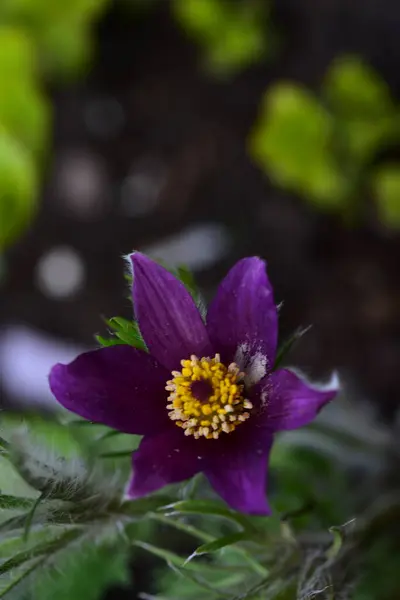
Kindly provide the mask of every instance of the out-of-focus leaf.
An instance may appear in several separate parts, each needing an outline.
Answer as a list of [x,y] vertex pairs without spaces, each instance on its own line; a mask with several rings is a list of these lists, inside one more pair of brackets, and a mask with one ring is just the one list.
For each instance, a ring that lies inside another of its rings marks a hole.
[[163,596],[157,594],[157,595],[150,594],[144,593],[143,592],[139,594],[138,598],[141,600],[176,600],[175,598]]
[[37,78],[35,46],[32,40],[24,30],[15,26],[4,26],[0,27],[0,78],[2,82],[0,89],[0,123],[8,133],[23,145],[25,149],[34,152],[37,156],[41,156],[47,144],[50,110],[40,90]]
[[311,326],[307,326],[309,327],[301,328],[297,329],[290,337],[279,346],[274,366],[275,371],[282,363],[285,357],[290,351],[295,344],[310,330]]
[[342,525],[338,526],[332,526],[329,530],[333,537],[332,545],[327,550],[326,554],[329,559],[335,559],[338,555],[342,549],[345,542],[349,536],[355,529],[356,520],[352,518],[352,520]]
[[393,112],[394,108],[390,95],[389,88],[385,81],[372,69],[360,59],[354,56],[343,56],[336,59],[328,71],[323,88],[324,93],[330,105],[336,114],[346,119],[351,118],[374,118]]
[[150,515],[150,518],[155,521],[175,528],[180,531],[188,535],[193,536],[199,539],[204,542],[213,542],[215,537],[205,532],[200,529],[180,520],[170,518],[160,514],[155,513]]
[[210,563],[203,563],[189,562],[185,567],[185,558],[171,551],[140,540],[132,540],[133,545],[143,549],[156,556],[165,560],[167,564],[170,564],[180,569],[207,574],[207,572],[213,572],[217,571],[221,573],[225,570],[223,566],[219,567]]
[[2,424],[4,428],[3,435],[8,435],[10,442],[9,460],[23,479],[33,488],[43,493],[44,497],[48,499],[59,499],[71,501],[83,500],[97,494],[101,491],[101,496],[110,498],[110,494],[118,495],[121,491],[115,474],[113,485],[107,484],[100,471],[100,465],[94,462],[95,455],[89,454],[89,448],[80,443],[69,427],[64,426],[53,420],[43,419],[37,416],[14,417],[9,415]]
[[52,539],[38,544],[37,545],[17,553],[9,559],[4,562],[0,565],[0,576],[18,567],[24,563],[42,555],[49,555],[72,542],[82,535],[82,531],[79,529],[68,529]]
[[208,589],[203,587],[204,579],[197,579],[199,574],[185,569],[180,569],[176,566],[168,571],[164,569],[160,574],[157,589],[161,590],[162,594],[172,598],[179,598],[179,600],[197,600],[204,597],[208,600],[218,600],[223,597],[231,599],[236,591],[245,589],[244,583],[248,575],[245,568],[241,565],[230,572],[216,571],[209,571],[206,573]]
[[[15,496],[25,498],[35,498],[39,493],[26,483],[6,457],[0,457],[0,490],[6,495]],[[0,524],[7,516],[7,512],[0,512]]]
[[176,17],[182,24],[186,28],[194,34],[196,34],[199,38],[205,36],[210,39],[214,39],[220,31],[221,24],[226,16],[226,6],[220,0],[205,0],[201,2],[194,0],[174,0],[172,5]]
[[245,532],[236,532],[204,544],[198,547],[191,555],[186,562],[188,562],[197,556],[200,556],[205,554],[217,552],[219,550],[227,547],[239,542],[244,541],[248,541],[252,539],[252,536]]
[[35,211],[38,186],[37,176],[31,155],[13,138],[5,130],[0,124],[0,250],[6,246],[16,238],[31,219]]
[[0,93],[0,97],[4,94],[10,82],[32,81],[36,70],[35,49],[32,40],[24,30],[15,26],[2,25],[0,28],[0,73],[3,80],[3,84]]
[[134,517],[138,515],[140,516],[149,512],[153,512],[170,503],[172,497],[164,495],[158,495],[156,494],[151,496],[134,500],[125,501],[120,508],[120,513],[128,515]]
[[7,453],[9,449],[9,443],[4,439],[0,437],[0,449],[4,452],[2,453]]
[[21,550],[2,562],[0,566],[0,597],[8,597],[8,594],[23,582],[26,578],[32,574],[49,560],[53,560],[56,554],[69,548],[70,545],[76,543],[82,534],[82,530],[75,528],[69,528],[57,532],[51,537],[47,536],[45,530],[40,532],[35,533],[34,539],[36,543],[32,544],[23,544]]
[[233,20],[225,29],[224,35],[220,35],[216,37],[213,44],[209,46],[207,60],[210,70],[217,72],[230,73],[246,67],[251,64],[258,61],[264,54],[266,50],[265,34],[259,23],[254,19]]
[[[341,158],[346,162],[355,161],[355,166],[360,163],[365,164],[381,146],[397,139],[399,132],[399,128],[395,118],[395,108],[389,93],[389,88],[383,78],[361,60],[353,56],[344,56],[335,60],[328,72],[323,87],[323,94],[336,119],[337,133],[340,138],[341,150],[345,155]],[[345,168],[353,166],[346,164]]]
[[250,519],[243,514],[228,508],[226,508],[218,502],[203,500],[188,500],[175,502],[162,507],[158,510],[167,514],[189,514],[210,515],[226,519],[239,525],[245,530],[254,531],[254,527]]
[[244,3],[234,3],[223,0],[173,0],[172,7],[176,18],[181,25],[202,47],[205,54],[205,63],[207,68],[215,73],[230,74],[255,62],[265,53],[266,45],[263,20],[268,10],[268,4],[257,0]]
[[[202,547],[207,546],[210,542],[211,546],[211,552],[215,542],[221,543],[221,540],[225,540],[225,548],[228,548],[229,545],[237,541],[236,536],[240,536],[240,540],[249,538],[248,534],[241,532],[232,534],[216,540],[214,535],[211,535],[188,523],[155,513],[149,515],[151,519],[173,527],[191,536],[193,536],[205,542]],[[238,546],[234,548],[230,547],[231,555],[235,555],[239,557],[240,563],[245,563],[259,575],[264,576],[266,575],[266,570],[258,561],[253,558],[250,552],[241,547]],[[227,554],[225,551],[224,557],[226,558]],[[232,537],[236,539],[231,541]],[[227,545],[226,541],[230,542]]]
[[333,129],[333,121],[331,116],[309,92],[295,85],[282,83],[274,86],[266,94],[259,118],[250,137],[250,152],[255,160],[271,177],[278,185],[303,195],[306,199],[326,210],[335,210],[344,204],[347,187],[346,181],[335,163],[331,148]]
[[91,44],[90,25],[106,4],[106,0],[72,0],[67,4],[63,4],[49,0],[2,0],[0,7],[0,20],[10,25],[26,30],[35,45],[41,68],[48,74],[55,76],[67,77],[78,74],[91,56]]
[[400,228],[400,164],[384,164],[373,172],[371,182],[377,205],[379,217],[383,224],[393,228]]
[[338,133],[342,138],[341,142],[344,147],[345,156],[349,155],[347,160],[352,161],[349,167],[368,164],[368,162],[380,148],[391,143],[398,136],[399,130],[395,122],[392,117],[387,115],[380,118],[364,120],[357,118],[344,122],[338,123]]
[[0,510],[8,510],[23,509],[23,510],[31,508],[35,501],[31,498],[27,498],[15,496],[10,495],[0,494]]
[[48,542],[55,538],[56,536],[70,528],[70,526],[63,527],[48,525],[50,526],[35,529],[31,534],[28,540],[24,540],[21,531],[15,532],[6,536],[2,536],[0,540],[0,560],[2,561],[11,557],[22,551],[25,551],[36,546],[40,543]]
[[[270,460],[270,472],[271,482],[276,484],[271,486],[271,497],[274,507],[281,512],[288,512],[295,511],[304,506],[312,506],[312,510],[301,514],[295,519],[295,528],[308,527],[312,522],[319,526],[329,527],[334,522],[345,520],[348,508],[348,499],[346,492],[348,485],[345,475],[339,468],[336,462],[321,451],[314,451],[310,448],[300,446],[295,443],[291,444],[283,434],[276,442],[273,447]],[[326,495],[326,489],[329,484],[331,493]]]
[[0,121],[7,131],[11,133],[24,148],[34,153],[36,157],[41,157],[46,149],[48,140],[50,120],[50,110],[44,98],[35,87],[28,85],[24,82],[19,81],[14,84],[9,83],[0,89]]
[[108,586],[129,583],[128,560],[128,553],[126,545],[118,544],[111,546],[92,543],[85,543],[76,551],[67,553],[61,560],[57,561],[54,567],[37,578],[33,587],[33,600],[99,600],[104,594]]
[[[19,590],[19,586],[46,561],[46,556],[41,556],[24,563],[22,566],[15,568],[4,575],[0,576],[0,598],[9,598],[14,591]],[[22,596],[17,596],[18,598]]]
[[182,282],[191,294],[196,301],[199,296],[199,291],[196,284],[195,279],[192,272],[184,265],[180,265],[176,270],[174,274],[176,275],[178,279]]
[[92,46],[88,24],[80,18],[73,18],[61,20],[48,27],[43,27],[40,32],[38,38],[38,44],[43,60],[44,69],[51,75],[65,79],[74,78],[84,72],[92,57]]

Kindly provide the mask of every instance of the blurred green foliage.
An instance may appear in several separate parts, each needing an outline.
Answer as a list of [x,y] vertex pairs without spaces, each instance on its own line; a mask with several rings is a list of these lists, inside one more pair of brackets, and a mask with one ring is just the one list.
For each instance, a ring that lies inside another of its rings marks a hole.
[[400,139],[400,111],[391,98],[387,84],[373,70],[356,57],[342,57],[333,62],[323,82],[319,98],[297,84],[284,82],[275,84],[266,92],[260,111],[259,117],[249,139],[250,152],[255,160],[270,176],[276,184],[301,196],[308,202],[322,210],[340,213],[347,218],[358,218],[371,195],[376,207],[376,212],[383,224],[395,227],[399,225],[400,199],[398,192],[400,175],[396,165],[382,165],[376,171],[373,164],[379,157],[379,153],[392,147]]
[[329,150],[329,145],[334,127],[333,119],[327,110],[310,94],[306,90],[292,84],[275,84],[265,97],[265,102],[262,108],[261,119],[252,135],[251,150],[253,155],[259,163],[266,167],[276,183],[310,198],[313,202],[332,207],[340,206],[344,195],[345,181],[335,164],[334,158]]
[[0,127],[0,249],[12,241],[29,221],[34,211],[36,202],[36,196],[38,188],[37,175],[33,158],[27,149],[4,129]]
[[374,170],[371,176],[371,184],[378,204],[380,215],[382,221],[400,229],[400,163],[387,163]]
[[0,4],[0,223],[0,251],[12,242],[22,231],[30,221],[36,209],[40,178],[47,156],[51,124],[51,114],[50,105],[44,92],[44,84],[58,78],[64,80],[80,73],[91,58],[91,45],[90,32],[93,21],[106,4],[107,0],[70,0],[67,4],[49,0],[3,0]]
[[399,517],[398,488],[388,485],[398,465],[387,461],[393,450],[394,439],[385,425],[378,426],[365,408],[337,400],[311,427],[277,436],[271,458],[268,488],[274,514],[270,517],[253,517],[236,512],[217,499],[203,476],[198,476],[188,483],[170,486],[159,492],[135,501],[126,501],[122,495],[130,471],[130,452],[138,446],[138,437],[118,433],[104,426],[77,419],[64,410],[50,419],[28,414],[17,416],[5,414],[0,427],[0,508],[0,597],[33,600],[56,598],[64,600],[98,600],[109,585],[129,583],[128,564],[133,555],[138,562],[144,552],[155,558],[148,565],[147,584],[156,595],[141,593],[140,598],[151,600],[193,600],[201,598],[239,600],[283,599],[298,600],[321,595],[321,599],[388,600],[396,596],[399,576],[396,559],[398,543],[393,531]]
[[[44,91],[44,85],[55,80],[64,81],[81,74],[90,63],[92,47],[91,30],[95,21],[103,11],[109,0],[70,0],[67,4],[49,0],[3,0],[0,4],[0,76],[2,83],[0,94],[0,251],[15,240],[30,221],[36,209],[41,174],[46,160],[51,128],[51,110]],[[259,0],[240,0],[234,3],[226,0],[171,0],[171,11],[175,19],[201,47],[207,69],[215,74],[229,75],[253,63],[270,49],[272,38],[267,41],[265,31],[269,16],[269,4]],[[119,0],[125,8],[148,9],[156,6],[161,0]]]
[[71,0],[67,3],[57,2],[50,0],[2,0],[0,8],[0,23],[13,27],[25,33],[30,40],[35,50],[41,72],[57,78],[71,75],[75,76],[77,72],[85,66],[91,55],[91,28],[96,17],[102,12],[107,0]]
[[[115,545],[111,548],[106,545],[95,545],[88,542],[80,548],[78,553],[74,552],[69,553],[59,565],[52,571],[51,567],[43,578],[38,578],[35,583],[32,600],[97,600],[103,596],[104,590],[113,585],[127,585],[130,580],[128,568],[128,551],[126,546],[119,547]],[[60,569],[63,575],[60,576]]]
[[0,250],[14,239],[30,220],[35,208],[38,189],[38,164],[47,141],[49,122],[49,110],[36,78],[36,64],[33,44],[23,30],[10,26],[0,25],[0,78],[2,82],[0,90]]
[[243,68],[247,67],[265,55],[270,46],[265,30],[269,14],[269,2],[254,0],[231,2],[227,0],[172,0],[172,11],[178,22],[187,33],[192,36],[201,48],[204,54],[203,61],[207,70],[214,74],[221,75],[230,75]]

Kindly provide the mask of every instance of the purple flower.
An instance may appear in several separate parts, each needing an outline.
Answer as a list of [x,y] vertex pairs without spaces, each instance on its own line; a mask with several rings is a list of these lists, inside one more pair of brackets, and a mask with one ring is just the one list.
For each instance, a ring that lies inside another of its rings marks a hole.
[[50,373],[50,384],[53,394],[64,407],[86,419],[105,424],[120,431],[144,436],[133,458],[133,475],[128,488],[130,498],[140,497],[171,483],[180,482],[202,471],[219,495],[233,508],[247,513],[270,514],[266,496],[267,465],[275,432],[297,428],[309,423],[337,391],[337,385],[316,389],[287,369],[273,370],[277,344],[277,312],[263,260],[255,257],[242,259],[233,267],[221,284],[204,322],[191,296],[182,283],[166,270],[139,252],[130,256],[134,273],[133,296],[136,317],[149,354],[124,344],[84,353],[69,365],[56,365]]

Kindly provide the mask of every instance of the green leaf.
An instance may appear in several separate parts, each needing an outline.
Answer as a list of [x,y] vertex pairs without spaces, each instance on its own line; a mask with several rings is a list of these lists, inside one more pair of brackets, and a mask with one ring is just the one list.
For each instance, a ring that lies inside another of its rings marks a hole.
[[209,571],[216,572],[214,571],[224,572],[224,566],[219,567],[215,565],[207,563],[198,563],[192,562],[185,565],[186,559],[172,551],[168,550],[140,540],[133,540],[132,544],[166,561],[166,563],[180,569],[183,571],[188,570],[200,573],[206,573]]
[[159,594],[156,595],[144,593],[143,592],[139,594],[138,597],[141,600],[176,600],[176,598],[169,597],[158,595]]
[[76,550],[69,552],[61,559],[57,561],[53,568],[38,578],[33,587],[33,600],[81,600],[98,600],[102,598],[107,588],[112,585],[129,583],[128,558],[128,552],[126,546],[119,544],[106,544],[100,545],[86,542]]
[[45,100],[37,89],[31,84],[24,81],[18,81],[14,83],[9,82],[7,86],[7,94],[0,93],[0,122],[5,128],[25,150],[30,152],[34,155],[35,159],[39,159],[43,157],[47,144],[50,131],[50,109]]
[[35,48],[31,38],[21,27],[3,24],[0,28],[0,75],[7,86],[11,79],[12,82],[25,80],[32,81],[35,74],[36,63],[35,56]]
[[[226,593],[220,589],[216,589],[217,585],[222,587],[226,581],[221,582],[221,580],[218,581],[218,583],[210,584],[209,580],[209,576],[205,578],[201,572],[195,573],[188,569],[181,568],[173,563],[169,562],[168,565],[172,571],[176,572],[179,576],[184,578],[197,587],[199,587],[207,592],[208,596],[212,595],[213,598],[215,594],[219,598],[226,598],[230,599],[230,594]],[[237,580],[237,575],[233,577]],[[239,581],[241,578],[239,575]]]
[[74,528],[76,529],[70,529],[49,541],[46,541],[26,550],[23,550],[4,562],[0,566],[0,576],[18,567],[25,562],[43,555],[49,555],[58,550],[64,547],[75,540],[82,535],[82,530]]
[[331,546],[327,549],[326,555],[329,559],[333,559],[337,557],[343,546],[348,537],[354,532],[356,521],[357,520],[353,519],[339,526],[333,526],[329,528],[329,532],[333,535],[333,541]]
[[188,535],[193,536],[205,542],[213,542],[215,537],[185,522],[179,520],[173,519],[163,515],[157,514],[150,514],[149,517],[153,520],[172,527]]
[[311,202],[327,210],[336,210],[342,206],[347,190],[347,183],[335,162],[335,158],[330,149],[334,124],[331,116],[310,93],[298,86],[287,83],[281,83],[270,88],[266,95],[257,121],[249,140],[250,153],[258,164],[272,177],[276,184],[301,195]]
[[197,302],[201,300],[199,290],[196,283],[193,273],[184,265],[179,265],[176,270],[172,271],[175,276],[183,283],[186,288],[190,293],[195,301]]
[[245,4],[228,2],[221,0],[174,0],[172,4],[172,10],[177,21],[195,40],[203,48],[206,68],[216,74],[231,74],[258,60],[266,51],[265,35],[264,31],[268,8],[265,3],[254,0]]
[[159,509],[167,504],[171,502],[171,497],[164,495],[159,495],[155,494],[144,498],[140,498],[135,500],[129,500],[122,503],[119,509],[121,514],[125,514],[134,517],[139,515],[140,516],[144,514],[153,512]]
[[105,452],[99,455],[99,457],[104,459],[107,458],[127,458],[132,456],[133,449],[128,449],[130,450],[125,450],[115,451]]
[[400,163],[389,163],[377,168],[371,175],[371,184],[376,200],[379,217],[382,223],[387,226],[393,228],[400,228]]
[[191,295],[198,309],[204,320],[205,320],[207,310],[206,306],[199,289],[197,285],[193,274],[188,267],[182,264],[176,268],[171,269],[164,265],[162,261],[158,261],[166,268],[178,279],[181,281]]
[[4,598],[18,586],[34,572],[39,567],[45,562],[47,557],[40,557],[30,561],[26,563],[21,567],[14,569],[5,576],[0,576],[0,598]]
[[1,494],[0,497],[0,510],[13,510],[20,509],[25,510],[31,508],[35,502],[32,498],[27,498],[9,495]]
[[[96,439],[90,439],[92,428],[74,427],[61,424],[54,420],[42,419],[38,416],[24,415],[23,420],[19,417],[7,418],[7,431],[11,441],[9,459],[17,472],[32,488],[43,493],[44,498],[76,502],[87,501],[91,498],[96,498],[104,504],[105,500],[111,501],[121,495],[125,476],[123,470],[111,468],[115,466],[110,463],[109,467],[97,459],[101,448],[96,446]],[[102,442],[102,446],[107,449],[107,442]],[[91,426],[96,432],[96,425]]]
[[168,515],[189,514],[210,515],[223,518],[235,523],[245,530],[254,531],[254,527],[251,521],[243,514],[228,508],[226,508],[218,502],[203,500],[188,500],[175,502],[162,507],[158,509]]
[[102,336],[98,335],[95,335],[95,338],[98,343],[103,347],[109,347],[124,344],[119,338],[106,338]]
[[[188,535],[195,537],[207,543],[200,547],[201,548],[211,543],[211,546],[222,539],[229,539],[237,536],[244,539],[250,539],[250,536],[246,533],[241,532],[232,534],[218,540],[215,540],[215,536],[211,535],[188,523],[173,519],[169,517],[157,514],[149,514],[150,519],[154,520],[173,527],[180,531],[184,532]],[[250,552],[241,547],[232,548],[232,552],[240,556],[241,562],[247,563],[258,575],[265,576],[267,570],[252,557]],[[227,547],[230,544],[226,544]]]
[[327,74],[323,87],[324,93],[332,109],[340,116],[346,119],[371,119],[393,112],[394,108],[391,98],[389,88],[385,80],[359,58],[355,56],[342,56],[334,61]]
[[28,33],[34,44],[34,49],[39,58],[38,62],[43,71],[54,76],[63,77],[76,76],[87,63],[91,55],[91,45],[90,26],[93,20],[105,4],[105,0],[73,0],[60,11],[60,6],[46,0],[2,0],[0,7],[0,21],[16,23]]
[[274,371],[281,365],[283,361],[286,356],[297,342],[310,330],[312,326],[310,326],[303,328],[299,328],[284,342],[279,346],[274,366]]
[[[50,559],[54,560],[55,556],[61,551],[65,551],[72,544],[76,542],[82,534],[82,530],[69,528],[58,533],[52,537],[33,545],[24,544],[23,549],[15,554],[10,558],[1,563],[0,568],[0,598],[5,597],[28,577],[36,571]],[[46,531],[41,530],[40,532],[35,532],[35,541],[38,534],[46,534]],[[44,574],[43,569],[39,573]]]
[[9,442],[3,438],[1,436],[0,438],[0,448],[3,450],[8,451],[9,447]]
[[2,535],[0,539],[0,560],[8,559],[14,556],[21,551],[26,551],[38,545],[39,543],[48,542],[68,529],[70,529],[70,525],[63,527],[52,525],[47,525],[49,526],[37,528],[31,532],[28,540],[24,540],[23,535],[23,531],[20,529],[7,535]]
[[75,497],[90,493],[84,487],[90,476],[90,470],[80,453],[80,447],[70,434],[67,428],[59,426],[51,422],[47,423],[39,420],[29,419],[29,431],[26,423],[21,425],[13,435],[13,442],[10,454],[10,460],[24,480],[35,489],[44,493],[47,498],[59,498],[71,500]]
[[141,350],[146,351],[146,346],[140,332],[138,324],[134,321],[130,321],[121,317],[112,317],[114,318],[104,320],[109,328],[110,328],[111,332],[114,337],[107,339],[101,336],[96,336],[97,341],[104,347],[115,345],[122,344],[130,345]]
[[[15,496],[19,497],[35,499],[38,494],[38,492],[31,487],[21,476],[10,461],[4,454],[0,458],[0,488],[5,495]],[[0,511],[0,523],[8,516],[6,512]]]
[[10,244],[21,232],[33,216],[36,206],[38,183],[34,162],[29,152],[4,130],[0,119],[0,250]]
[[323,86],[323,92],[330,108],[333,112],[336,120],[338,151],[342,156],[340,158],[344,165],[344,169],[356,171],[360,166],[367,165],[378,150],[382,147],[398,140],[399,128],[396,119],[395,107],[390,96],[389,88],[385,81],[367,65],[358,58],[353,56],[345,56],[335,60],[329,70]]
[[185,564],[191,560],[195,557],[214,552],[226,547],[237,543],[243,541],[248,541],[253,538],[246,532],[236,532],[206,543],[198,547],[190,556],[187,560]]
[[[183,567],[185,562],[185,558],[169,550],[162,548],[160,548],[152,544],[143,541],[137,540],[132,540],[134,545],[147,551],[155,556],[164,560],[168,563],[174,564],[174,565],[179,567]],[[202,567],[194,567],[200,569]]]
[[235,72],[257,62],[266,52],[266,45],[264,33],[259,22],[257,23],[255,19],[246,19],[239,16],[231,21],[229,26],[225,28],[224,34],[216,37],[208,48],[206,63],[211,71],[230,74]]
[[45,499],[45,494],[40,494],[32,505],[27,515],[25,523],[23,538],[25,542],[27,541],[30,533],[34,518],[36,512],[41,502]]

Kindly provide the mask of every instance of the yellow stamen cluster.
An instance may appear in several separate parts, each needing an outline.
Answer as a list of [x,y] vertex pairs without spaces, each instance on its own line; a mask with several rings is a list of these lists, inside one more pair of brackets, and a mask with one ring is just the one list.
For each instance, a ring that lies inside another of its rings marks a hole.
[[[250,417],[249,411],[253,408],[252,403],[243,397],[244,386],[243,381],[244,375],[236,364],[232,362],[227,368],[220,360],[220,355],[216,354],[214,358],[204,357],[200,359],[193,355],[189,359],[181,361],[182,371],[172,371],[173,379],[167,382],[166,390],[170,392],[167,406],[169,417],[174,421],[176,425],[184,429],[185,435],[192,435],[196,438],[217,439],[222,432],[229,433],[235,430],[235,428]],[[205,394],[205,398],[196,397],[195,387],[197,382],[202,382],[210,392]]]

